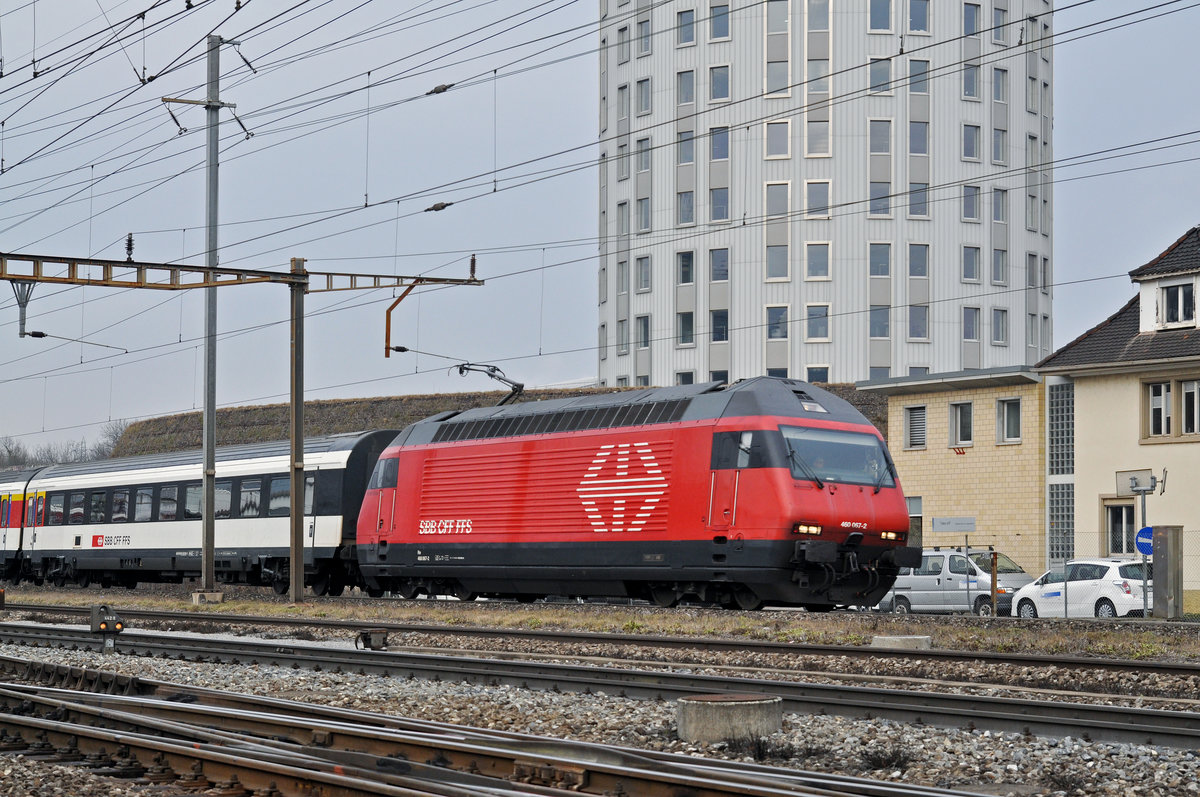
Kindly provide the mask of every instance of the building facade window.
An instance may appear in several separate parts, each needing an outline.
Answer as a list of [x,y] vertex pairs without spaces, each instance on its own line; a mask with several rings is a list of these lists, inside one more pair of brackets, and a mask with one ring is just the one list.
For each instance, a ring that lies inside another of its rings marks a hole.
[[1007,163],[1007,131],[1003,129],[993,128],[992,151],[992,161],[997,164],[1003,164]]
[[962,94],[964,98],[973,99],[978,99],[980,94],[980,67],[977,65],[964,65],[962,69]]
[[1004,308],[993,308],[992,313],[992,329],[991,342],[995,345],[1008,345],[1008,310]]
[[915,217],[929,217],[928,192],[928,183],[909,183],[909,192],[908,215]]
[[677,192],[677,225],[689,225],[694,224],[695,220],[694,207],[694,192],[690,191]]
[[1008,192],[1004,189],[994,188],[992,195],[993,221],[1000,223],[1006,223],[1008,220]]
[[639,292],[649,291],[651,287],[651,262],[649,256],[640,256],[635,259],[636,289]]
[[891,91],[891,59],[883,58],[885,59],[870,59],[869,68],[869,91],[876,93],[882,93]]
[[908,337],[912,340],[928,340],[929,336],[928,329],[929,307],[926,305],[910,305],[908,309],[909,325]]
[[810,156],[827,156],[831,154],[831,148],[829,121],[806,120],[806,130],[805,155]]
[[651,54],[651,26],[648,20],[637,22],[637,30],[638,52],[639,56]]
[[829,383],[829,366],[815,366],[808,366],[806,370],[806,380],[811,383]]
[[787,94],[790,87],[790,62],[786,60],[780,61],[768,61],[766,65],[766,82],[765,86],[766,94]]
[[637,139],[636,146],[636,167],[638,172],[648,172],[651,168],[651,162],[652,152],[650,138]]
[[677,134],[677,163],[681,165],[686,164],[694,163],[695,156],[694,149],[694,135],[693,131],[682,131]]
[[808,181],[806,185],[806,211],[808,216],[828,216],[830,201],[830,181]]
[[1007,103],[1008,99],[1008,70],[998,67],[993,69],[993,101],[1000,103]]
[[829,304],[811,304],[806,306],[806,337],[810,340],[830,340],[829,315]]
[[710,147],[710,160],[727,160],[729,157],[729,127],[717,127],[709,129]]
[[770,158],[785,158],[790,156],[790,144],[789,140],[790,128],[789,122],[783,121],[781,122],[768,122],[765,126],[765,157]]
[[980,23],[980,5],[971,3],[965,3],[963,17],[963,36],[970,36],[978,35]]
[[694,284],[694,251],[684,251],[676,253],[676,262],[677,284],[682,285]]
[[716,370],[710,371],[710,381],[717,382],[723,384],[728,384],[729,376],[728,370],[721,369],[723,370]]
[[889,243],[871,243],[868,247],[868,253],[869,275],[873,277],[885,277],[890,276],[891,246]]
[[887,305],[871,305],[869,309],[869,335],[871,338],[884,339],[890,337],[890,307]]
[[869,185],[869,200],[868,215],[873,216],[889,216],[891,211],[890,206],[891,183],[886,182],[882,182],[872,181]]
[[830,278],[830,243],[807,243],[806,248],[806,267],[805,274],[807,279],[826,280]]
[[1194,287],[1192,283],[1164,286],[1161,290],[1160,306],[1161,310],[1161,323],[1166,324],[1193,324],[1195,319]]
[[638,232],[645,232],[651,230],[651,210],[649,198],[638,198],[637,204]]
[[771,245],[766,247],[766,276],[767,280],[789,279],[788,245]]
[[712,188],[710,191],[710,221],[728,221],[730,218],[729,193],[729,188]]
[[788,339],[788,308],[785,306],[769,306],[766,308],[767,328],[767,339]]
[[787,33],[789,29],[789,0],[767,0],[766,6],[767,14],[767,33]]
[[685,70],[677,73],[676,93],[677,95],[677,104],[689,104],[694,103],[695,97],[694,89],[695,87],[695,74],[693,70]]
[[1008,285],[1008,265],[1007,250],[1001,249],[993,249],[991,280],[993,284],[1000,285]]
[[678,45],[693,44],[695,41],[695,10],[679,11],[676,16],[676,40]]
[[729,278],[729,249],[725,248],[709,249],[710,273],[710,280],[716,282],[727,281]]
[[980,282],[980,248],[975,246],[964,246],[962,250],[962,262],[961,277],[964,282]]
[[709,73],[710,93],[709,99],[715,101],[730,100],[730,82],[729,65],[710,67]]
[[635,317],[635,344],[637,349],[648,349],[650,345],[650,318],[647,314]]
[[626,26],[618,29],[617,34],[617,49],[618,63],[622,63],[627,62],[630,58],[630,41],[629,28]]
[[825,31],[829,30],[829,0],[806,0],[807,6],[807,19],[809,31]]
[[637,111],[639,115],[648,114],[652,111],[652,101],[651,82],[649,78],[645,78],[637,81],[636,85],[637,101]]
[[980,308],[972,307],[964,307],[962,310],[962,340],[967,341],[978,341],[980,329]]
[[807,67],[806,78],[807,88],[810,93],[829,93],[829,59],[810,59],[806,61]]
[[918,155],[929,155],[929,123],[921,121],[910,121],[909,126],[909,154]]
[[681,371],[675,373],[675,385],[689,385],[694,384],[695,375],[693,371]]
[[911,93],[920,94],[929,94],[929,88],[928,84],[930,64],[929,60],[914,60],[909,61],[909,88]]
[[908,19],[908,28],[910,32],[929,33],[929,0],[908,0],[908,6],[909,10]]
[[1132,503],[1122,503],[1105,505],[1106,528],[1110,555],[1136,554],[1135,542],[1136,530],[1134,526],[1134,507]]
[[979,160],[980,156],[980,129],[979,125],[963,124],[962,149],[962,158],[968,160]]
[[617,325],[617,354],[628,354],[629,350],[629,329],[627,320],[618,320]]
[[869,11],[869,29],[872,31],[889,31],[891,28],[891,0],[870,0]]
[[677,341],[679,346],[691,346],[695,344],[694,333],[694,314],[689,311],[677,313]]
[[950,403],[950,446],[955,447],[973,446],[972,402],[968,402]]
[[964,185],[962,196],[962,219],[968,221],[980,221],[980,187],[973,185]]
[[929,244],[909,244],[908,249],[908,272],[910,277],[928,277],[929,248]]
[[926,406],[920,406],[904,407],[904,447],[908,449],[918,449],[926,447],[927,441]]
[[997,401],[997,442],[1003,444],[1020,443],[1022,438],[1021,423],[1021,401],[1018,397],[1009,399],[1002,399]]
[[891,154],[891,120],[881,119],[871,119],[869,123],[869,153],[874,154]]
[[709,8],[710,16],[710,39],[725,39],[730,37],[730,30],[729,9],[729,5],[714,5]]
[[1147,429],[1150,436],[1169,436],[1171,432],[1171,382],[1160,382],[1147,384],[1146,388],[1148,395],[1148,425]]
[[1192,435],[1200,433],[1200,380],[1189,380],[1181,382],[1182,434]]
[[725,342],[729,340],[729,312],[727,309],[711,310],[711,338],[712,342]]

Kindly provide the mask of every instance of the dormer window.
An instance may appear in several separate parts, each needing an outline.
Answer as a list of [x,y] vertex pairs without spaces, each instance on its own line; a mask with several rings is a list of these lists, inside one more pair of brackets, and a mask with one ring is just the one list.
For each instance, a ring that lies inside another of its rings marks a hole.
[[1189,283],[1164,286],[1161,290],[1160,315],[1161,323],[1165,325],[1184,324],[1194,324],[1195,318],[1194,285]]

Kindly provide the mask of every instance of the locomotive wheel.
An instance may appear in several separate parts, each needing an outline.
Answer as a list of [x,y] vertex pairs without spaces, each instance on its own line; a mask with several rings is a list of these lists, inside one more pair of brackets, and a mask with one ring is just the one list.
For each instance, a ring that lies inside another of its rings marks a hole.
[[652,586],[650,590],[652,600],[658,607],[669,608],[679,605],[679,598],[674,588],[667,586]]
[[468,602],[476,600],[478,594],[468,590],[460,584],[457,584],[451,589],[450,594],[461,601]]
[[276,580],[271,583],[275,594],[282,596],[288,593],[290,585],[287,581],[280,580]]
[[335,580],[330,587],[328,595],[335,597],[342,595],[346,586],[344,582],[338,581]]
[[394,589],[393,594],[403,599],[410,600],[416,598],[419,591],[417,587],[411,583],[405,582]]
[[365,591],[368,597],[375,598],[379,598],[383,597],[385,591],[381,588],[375,587],[366,587]]
[[60,574],[53,577],[52,584],[57,588],[61,588],[65,586],[66,580],[65,575]]
[[[91,577],[89,573],[85,572],[77,574],[76,578],[77,584],[82,588],[87,588],[91,582]],[[112,586],[109,584],[104,584],[105,588]]]
[[332,576],[326,571],[321,571],[314,579],[311,585],[312,592],[318,596],[323,596],[329,594],[331,589]]
[[734,590],[731,607],[743,610],[752,611],[758,610],[763,606],[763,602],[751,589],[744,587],[740,587]]

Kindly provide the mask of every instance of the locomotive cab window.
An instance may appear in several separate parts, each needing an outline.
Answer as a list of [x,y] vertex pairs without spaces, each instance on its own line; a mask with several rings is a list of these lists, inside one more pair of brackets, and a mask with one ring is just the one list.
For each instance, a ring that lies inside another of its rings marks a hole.
[[777,432],[769,430],[745,430],[730,432],[721,432],[714,434],[711,469],[735,469],[777,467],[785,467],[785,460],[782,451],[782,440]]
[[374,489],[393,488],[397,486],[399,458],[392,457],[385,459],[379,459],[372,473],[367,489]]
[[896,483],[894,467],[880,440],[872,434],[821,428],[785,426],[781,428],[794,479],[871,486],[875,488],[894,487]]

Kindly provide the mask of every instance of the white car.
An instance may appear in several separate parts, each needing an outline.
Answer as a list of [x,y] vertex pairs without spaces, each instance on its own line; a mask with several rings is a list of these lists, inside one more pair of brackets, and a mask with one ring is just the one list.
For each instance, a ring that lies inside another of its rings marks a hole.
[[1149,573],[1144,573],[1141,560],[1117,559],[1082,559],[1066,562],[1066,580],[1063,569],[1051,569],[1029,584],[1019,589],[1013,597],[1014,614],[1023,618],[1048,617],[1099,617],[1143,616],[1144,608],[1152,607],[1152,567],[1148,561],[1145,566]]

